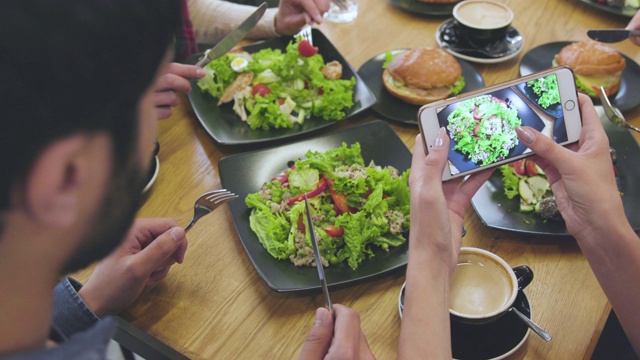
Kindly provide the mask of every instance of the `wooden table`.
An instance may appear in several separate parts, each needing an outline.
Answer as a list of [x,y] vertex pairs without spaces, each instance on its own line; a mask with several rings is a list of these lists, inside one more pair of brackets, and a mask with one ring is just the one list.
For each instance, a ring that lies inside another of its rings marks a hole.
[[[227,208],[222,207],[198,223],[188,234],[189,248],[184,264],[174,267],[166,280],[146,293],[124,313],[123,317],[188,357],[196,359],[295,359],[313,322],[315,308],[324,305],[322,294],[277,293],[269,289],[253,267],[242,246]],[[532,306],[534,320],[555,336],[552,342],[546,343],[533,334],[512,359],[573,359],[590,357],[611,308],[574,239],[526,235],[489,229],[482,224],[471,208],[464,221],[468,231],[462,245],[480,247],[496,253],[513,265],[528,264],[535,272],[535,279],[526,291]],[[160,172],[138,215],[142,217],[172,217],[185,226],[192,216],[193,202],[201,193],[221,187],[217,164],[221,158],[251,149],[222,146],[214,142],[198,123],[185,97],[172,118],[160,122]],[[345,24],[324,23],[319,28],[356,69],[370,58],[389,49],[412,47],[436,46],[435,30],[447,17],[425,17],[406,13],[384,0],[360,0],[360,14],[354,22]],[[623,28],[629,20],[598,11],[576,0],[542,0],[532,1],[506,0],[515,13],[514,25],[525,37],[525,49],[521,55],[507,62],[490,65],[475,64],[489,85],[517,77],[520,57],[529,49],[548,42],[586,39],[587,28]],[[332,301],[355,308],[361,315],[363,330],[375,355],[380,359],[396,358],[400,325],[397,305],[399,292],[404,280],[404,269],[359,285],[331,291]],[[377,118],[374,112],[368,112],[363,116],[343,122],[307,137],[338,131]],[[412,150],[418,128],[392,124],[394,130]],[[640,50],[627,41],[613,46],[638,61]],[[640,109],[626,115],[640,126]],[[75,275],[83,282],[88,276],[89,270]]]

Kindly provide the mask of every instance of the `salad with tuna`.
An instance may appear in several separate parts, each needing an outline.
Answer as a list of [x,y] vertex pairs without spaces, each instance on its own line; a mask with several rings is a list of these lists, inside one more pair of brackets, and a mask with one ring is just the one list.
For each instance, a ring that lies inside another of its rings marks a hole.
[[296,124],[303,124],[306,119],[312,116],[326,120],[341,120],[345,115],[344,110],[353,107],[353,91],[356,78],[342,79],[342,64],[337,61],[326,63],[316,47],[312,46],[307,40],[298,40],[288,43],[285,53],[278,49],[267,48],[252,54],[245,52],[231,52],[205,65],[206,76],[198,81],[199,88],[218,100],[219,105],[233,102],[233,109],[240,119],[248,124],[251,129],[292,128]]
[[513,108],[505,101],[490,95],[483,95],[463,101],[456,108],[447,118],[448,123],[447,129],[452,140],[456,142],[454,149],[466,155],[476,164],[487,165],[496,161],[506,158],[509,153],[519,142],[514,128],[521,125],[521,120],[518,116],[517,109]]
[[282,260],[288,259],[297,266],[316,266],[306,218],[304,196],[307,195],[322,261],[325,267],[345,262],[354,270],[363,260],[374,256],[374,248],[385,250],[402,245],[406,240],[405,234],[409,228],[410,193],[408,185],[409,169],[401,174],[391,166],[383,167],[372,163],[365,165],[358,142],[349,147],[344,142],[341,147],[324,152],[307,151],[305,158],[296,160],[294,165],[264,184],[260,191],[248,195],[245,200],[246,204],[252,211],[250,215],[250,226],[263,246],[274,258]]

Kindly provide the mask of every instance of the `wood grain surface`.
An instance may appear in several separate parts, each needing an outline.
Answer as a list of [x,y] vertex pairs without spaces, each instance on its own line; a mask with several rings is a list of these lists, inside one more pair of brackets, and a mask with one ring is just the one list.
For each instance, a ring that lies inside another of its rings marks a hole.
[[[126,310],[123,317],[188,357],[196,359],[291,359],[297,357],[314,319],[314,310],[325,303],[321,293],[277,293],[269,289],[253,267],[242,246],[227,208],[223,207],[199,221],[188,234],[189,247],[184,264],[174,267],[165,281],[143,294],[140,299]],[[463,245],[483,248],[496,253],[513,266],[527,264],[535,271],[535,278],[526,291],[532,306],[534,320],[555,337],[548,344],[532,334],[512,359],[589,359],[611,308],[574,239],[527,235],[489,229],[482,224],[471,208],[464,221],[469,233],[463,240]],[[221,158],[261,147],[227,147],[215,143],[203,129],[193,114],[187,99],[183,96],[181,105],[174,109],[172,118],[160,122],[160,169],[157,181],[146,196],[138,217],[172,217],[185,226],[191,218],[194,200],[202,193],[221,187],[217,164]],[[325,23],[318,27],[356,69],[372,57],[389,49],[436,46],[435,30],[447,17],[430,17],[408,13],[383,0],[360,0],[357,20],[346,24]],[[518,77],[518,65],[522,55],[532,48],[548,42],[586,39],[587,29],[625,28],[628,19],[602,12],[575,0],[504,1],[514,10],[515,18],[513,25],[525,36],[525,49],[517,58],[498,64],[474,64],[488,86]],[[404,281],[404,269],[354,286],[331,290],[332,301],[355,308],[361,314],[362,328],[377,359],[396,358],[400,325],[397,296]],[[302,139],[337,131],[377,118],[374,112],[367,113],[309,135]],[[418,131],[417,127],[392,124],[393,128],[412,151]],[[640,60],[640,49],[627,41],[612,46],[636,60]],[[635,109],[626,116],[640,127],[640,110]],[[73,275],[85,282],[91,268]],[[247,169],[246,176],[252,176],[251,169]]]

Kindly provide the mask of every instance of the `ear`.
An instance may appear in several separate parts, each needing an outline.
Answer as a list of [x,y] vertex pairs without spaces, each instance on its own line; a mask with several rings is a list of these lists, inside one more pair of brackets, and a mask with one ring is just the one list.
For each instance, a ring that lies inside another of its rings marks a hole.
[[[25,209],[34,220],[54,227],[66,227],[74,223],[83,211],[82,202],[87,200],[82,197],[87,195],[86,187],[92,180],[91,172],[99,170],[101,165],[106,168],[101,169],[104,174],[111,170],[109,161],[104,161],[103,156],[96,159],[91,155],[96,153],[95,137],[87,134],[76,134],[71,136],[58,140],[47,146],[36,159],[26,180],[23,192]],[[100,196],[102,189],[96,189],[95,196]],[[110,149],[105,149],[104,153],[110,153]]]

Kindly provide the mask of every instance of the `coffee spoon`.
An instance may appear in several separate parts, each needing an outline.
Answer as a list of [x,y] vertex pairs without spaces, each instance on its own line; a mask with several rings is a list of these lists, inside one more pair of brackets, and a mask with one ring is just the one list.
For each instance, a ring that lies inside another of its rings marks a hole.
[[[533,321],[528,317],[518,310],[513,306],[506,311],[515,313],[526,325],[544,340],[548,342],[552,339],[552,336]],[[526,286],[528,286],[533,279],[533,273],[529,267],[525,266],[520,266],[512,269],[516,276],[518,284],[518,291],[522,291]]]

